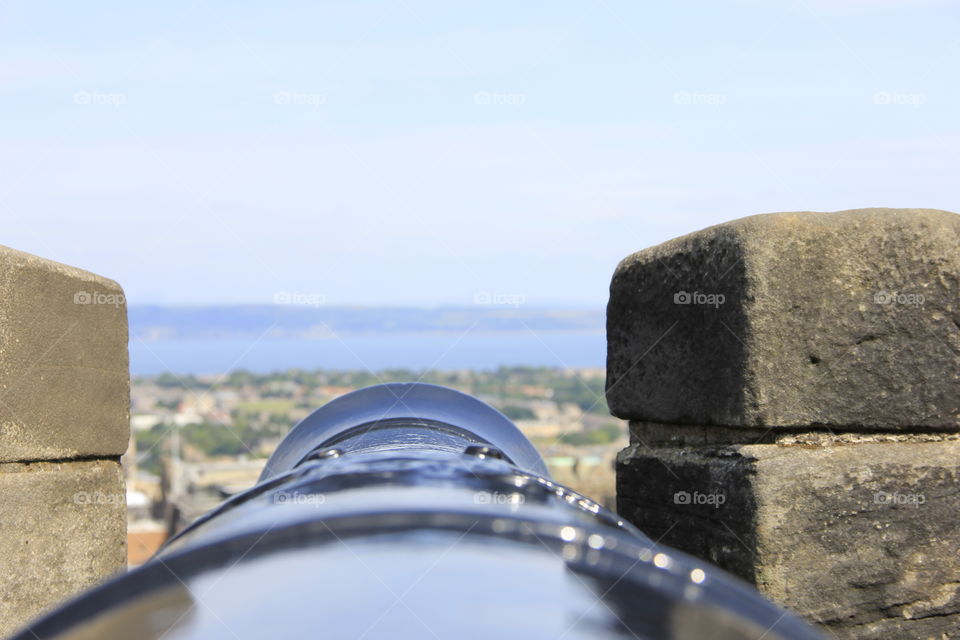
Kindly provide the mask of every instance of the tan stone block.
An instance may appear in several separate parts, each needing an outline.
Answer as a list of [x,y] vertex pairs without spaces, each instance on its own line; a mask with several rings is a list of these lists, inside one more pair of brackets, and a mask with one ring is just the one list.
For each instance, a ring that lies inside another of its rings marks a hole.
[[3,577],[0,601],[0,637],[4,637],[41,613],[124,568],[126,560],[126,513],[124,480],[119,462],[115,460],[15,463],[0,463],[0,573]]
[[119,456],[127,446],[129,430],[129,378],[126,306],[122,289],[115,282],[88,272],[0,246],[0,461],[55,460],[83,457]]

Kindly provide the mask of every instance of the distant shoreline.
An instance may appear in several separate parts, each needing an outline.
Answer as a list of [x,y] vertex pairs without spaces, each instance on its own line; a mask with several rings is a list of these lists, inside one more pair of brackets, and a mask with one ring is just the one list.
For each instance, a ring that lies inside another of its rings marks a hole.
[[605,309],[531,308],[483,304],[466,307],[417,308],[411,307],[357,308],[274,304],[194,307],[130,306],[129,313],[131,339],[155,342],[177,339],[232,339],[269,337],[279,339],[321,340],[357,336],[391,335],[396,337],[418,335],[446,335],[463,333],[486,334],[603,333],[605,325]]
[[[430,329],[397,331],[373,330],[344,330],[328,335],[271,335],[267,332],[266,336],[276,340],[313,341],[337,340],[338,337],[375,336],[397,338],[416,336],[459,336],[466,333],[479,336],[519,336],[535,334],[601,336],[605,335],[605,328],[595,329],[543,329],[534,331],[511,329],[461,330],[457,329],[445,330]],[[257,336],[251,333],[228,333],[198,336],[178,336],[178,335],[149,338],[133,334],[131,329],[130,343],[141,340],[147,343],[174,341],[200,341],[235,340],[247,338],[256,339]]]
[[249,335],[186,337],[158,337],[152,340],[143,339],[132,330],[129,344],[131,373],[136,376],[153,375],[166,372],[181,374],[219,374],[239,369],[260,373],[296,368],[377,371],[390,368],[491,370],[501,366],[543,366],[565,368],[603,368],[606,360],[606,342],[603,330],[542,330],[525,331],[453,330],[448,331],[342,332],[323,338],[305,338],[293,336]]

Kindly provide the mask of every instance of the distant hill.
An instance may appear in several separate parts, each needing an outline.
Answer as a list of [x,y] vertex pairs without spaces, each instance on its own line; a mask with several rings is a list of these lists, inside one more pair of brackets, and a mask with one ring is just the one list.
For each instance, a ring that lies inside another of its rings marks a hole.
[[129,307],[130,330],[145,340],[243,337],[248,336],[258,337],[267,332],[271,337],[321,339],[332,334],[398,332],[403,333],[458,332],[469,330],[476,332],[550,332],[600,332],[604,330],[605,314],[603,309],[536,309],[495,306],[428,308],[379,308],[308,306],[276,304],[268,305],[188,306],[136,305]]

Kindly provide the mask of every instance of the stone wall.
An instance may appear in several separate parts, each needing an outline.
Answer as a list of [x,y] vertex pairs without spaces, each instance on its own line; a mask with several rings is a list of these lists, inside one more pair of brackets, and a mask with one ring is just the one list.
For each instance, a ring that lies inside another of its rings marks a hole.
[[960,218],[950,212],[910,209],[867,209],[834,213],[788,213],[754,216],[712,227],[639,252],[623,260],[614,273],[608,310],[608,402],[614,414],[631,422],[631,443],[618,459],[618,510],[653,538],[709,560],[751,582],[772,599],[821,625],[838,638],[942,638],[960,628]]
[[127,446],[129,430],[129,386],[126,307],[121,287],[107,278],[0,246],[0,541],[0,636],[5,636],[47,609],[125,567],[126,525],[125,490],[119,459]]

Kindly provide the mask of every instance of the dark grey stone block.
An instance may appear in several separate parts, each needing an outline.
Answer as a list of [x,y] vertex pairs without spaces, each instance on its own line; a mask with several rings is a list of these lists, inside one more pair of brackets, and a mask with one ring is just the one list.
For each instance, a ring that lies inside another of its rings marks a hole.
[[[642,442],[642,434],[618,459],[618,512],[653,538],[721,566],[757,586],[767,597],[828,629],[836,638],[946,638],[960,626],[960,522],[956,519],[960,508],[960,439],[953,435],[934,442],[929,435],[917,435],[915,441],[887,441],[885,435],[840,435],[828,441],[809,433],[766,444],[708,444],[681,446]],[[710,431],[709,427],[673,428],[679,431]],[[710,438],[689,434],[687,443]]]
[[864,209],[831,213],[781,213],[754,216],[715,226],[633,254],[621,262],[612,278],[607,324],[608,346],[607,399],[612,412],[622,418],[670,423],[760,427],[824,426],[829,427],[914,430],[918,428],[957,430],[960,425],[960,216],[945,211],[914,209]]

